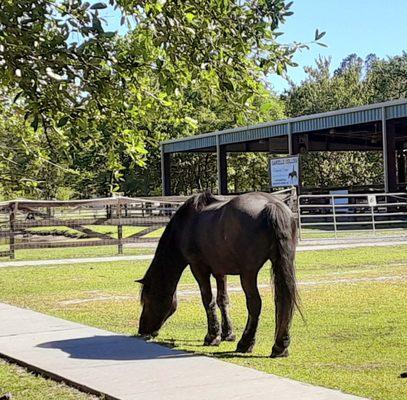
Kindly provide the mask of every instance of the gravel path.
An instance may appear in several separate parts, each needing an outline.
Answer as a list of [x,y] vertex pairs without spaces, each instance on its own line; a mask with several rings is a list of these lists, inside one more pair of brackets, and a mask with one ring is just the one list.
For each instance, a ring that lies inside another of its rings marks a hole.
[[[4,261],[0,263],[0,268],[34,266],[51,266],[68,264],[67,265],[87,263],[95,263],[119,261],[126,261],[149,260],[153,259],[153,254],[148,254],[144,255],[131,255],[96,257],[82,258],[59,259],[39,260]],[[407,238],[396,238],[390,241],[377,238],[368,241],[366,240],[356,242],[349,240],[340,240],[334,241],[330,240],[312,241],[301,242],[297,248],[297,252],[312,251],[329,250],[353,248],[365,247],[388,246],[407,244]]]
[[[350,284],[366,282],[390,282],[407,281],[407,276],[382,276],[378,277],[350,278],[331,279],[316,281],[299,281],[298,286],[317,286],[329,284]],[[95,293],[95,296],[87,298],[66,300],[58,302],[59,305],[63,306],[67,306],[97,302],[104,302],[132,300],[137,300],[139,297],[132,295],[109,295],[101,293]],[[198,289],[182,289],[177,291],[177,295],[181,297],[197,296],[201,294]],[[229,293],[237,293],[242,292],[242,288],[239,286],[233,286],[231,285],[227,287]],[[270,288],[270,284],[261,284],[257,286],[260,289]],[[215,286],[212,290],[216,291]]]

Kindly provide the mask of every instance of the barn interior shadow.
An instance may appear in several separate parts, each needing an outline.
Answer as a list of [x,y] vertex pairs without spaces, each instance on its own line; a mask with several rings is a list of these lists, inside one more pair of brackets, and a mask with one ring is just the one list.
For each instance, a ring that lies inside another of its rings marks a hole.
[[149,343],[142,339],[138,338],[121,335],[101,335],[75,339],[52,341],[39,344],[38,347],[45,349],[57,349],[69,354],[69,358],[82,359],[105,360],[121,361],[132,360],[162,359],[169,358],[190,357],[194,356],[194,354],[171,349],[171,348],[155,343]]

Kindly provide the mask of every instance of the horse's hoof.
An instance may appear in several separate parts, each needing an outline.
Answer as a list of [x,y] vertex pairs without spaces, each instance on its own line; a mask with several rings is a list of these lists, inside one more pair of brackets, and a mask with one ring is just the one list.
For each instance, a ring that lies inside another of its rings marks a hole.
[[289,352],[287,348],[286,347],[283,351],[279,350],[276,350],[274,347],[270,356],[272,358],[282,358],[287,357],[289,356]]
[[236,352],[241,353],[250,353],[253,351],[254,343],[255,342],[249,343],[243,343],[240,341],[239,340],[236,350]]
[[220,344],[221,340],[221,336],[215,336],[217,337],[210,336],[206,336],[204,340],[204,346],[217,346]]
[[221,340],[223,341],[227,341],[232,342],[236,340],[236,335],[232,333],[229,334],[223,335],[222,334]]

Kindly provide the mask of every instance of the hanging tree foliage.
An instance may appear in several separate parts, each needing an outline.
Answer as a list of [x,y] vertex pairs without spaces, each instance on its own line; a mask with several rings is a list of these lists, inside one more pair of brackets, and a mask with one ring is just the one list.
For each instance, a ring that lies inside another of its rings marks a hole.
[[[104,0],[97,2],[78,0],[3,0],[0,4],[0,86],[6,90],[7,102],[14,100],[24,112],[22,117],[31,135],[36,135],[36,141],[32,141],[29,152],[34,153],[40,150],[33,143],[41,143],[44,163],[51,161],[56,168],[60,167],[70,175],[66,179],[90,189],[85,195],[111,191],[122,178],[126,160],[133,164],[143,164],[146,158],[146,146],[158,136],[153,134],[157,122],[166,114],[169,124],[176,128],[181,124],[188,124],[194,133],[198,126],[193,115],[188,114],[190,102],[186,94],[197,81],[208,99],[234,105],[237,123],[244,121],[244,116],[258,90],[262,74],[283,73],[288,65],[293,65],[292,57],[296,50],[307,45],[299,43],[284,45],[279,42],[278,28],[291,13],[289,4],[282,0],[184,0]],[[124,38],[108,30],[102,16],[113,12],[128,26],[128,33]],[[315,39],[319,40],[324,34],[317,32]],[[95,179],[95,171],[103,171]]]

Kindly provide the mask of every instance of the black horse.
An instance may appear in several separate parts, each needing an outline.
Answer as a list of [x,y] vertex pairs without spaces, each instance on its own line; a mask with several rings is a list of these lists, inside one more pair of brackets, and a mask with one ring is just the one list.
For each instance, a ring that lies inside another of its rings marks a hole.
[[[160,240],[153,260],[144,277],[139,282],[143,284],[141,299],[143,307],[139,325],[139,334],[145,336],[156,336],[165,321],[175,312],[177,305],[176,288],[183,271],[188,264],[199,285],[203,303],[207,314],[208,332],[204,340],[204,345],[218,345],[221,340],[231,341],[235,340],[228,312],[229,302],[226,285],[226,275],[240,275],[241,284],[245,294],[248,313],[248,320],[242,337],[237,346],[237,352],[251,352],[255,342],[255,338],[261,307],[261,299],[257,286],[257,274],[267,260],[271,259],[274,278],[276,327],[275,332],[275,343],[270,357],[283,357],[288,355],[288,348],[290,341],[289,333],[294,307],[298,306],[294,262],[297,239],[295,218],[289,208],[273,195],[258,192],[245,194],[225,200],[218,199],[207,192],[191,198],[184,203],[175,214],[167,226]],[[215,277],[217,285],[217,293],[216,302],[212,293],[210,278],[211,274]],[[216,304],[220,307],[222,322],[220,326],[216,313]]]
[[291,171],[288,175],[288,177],[292,183],[295,180],[293,179],[298,177],[297,171],[295,169],[293,165],[293,168],[292,173]]

